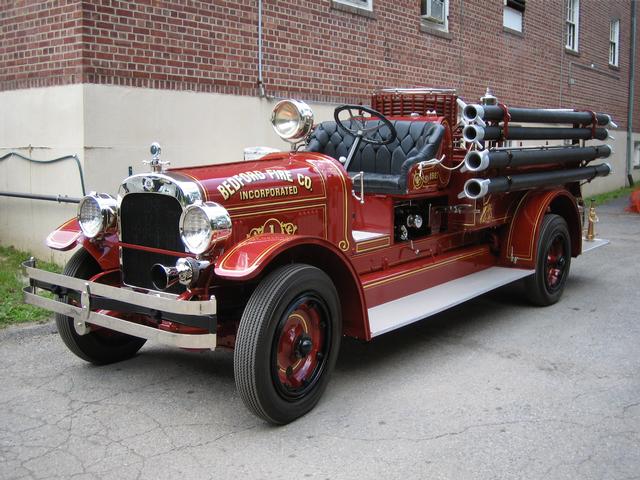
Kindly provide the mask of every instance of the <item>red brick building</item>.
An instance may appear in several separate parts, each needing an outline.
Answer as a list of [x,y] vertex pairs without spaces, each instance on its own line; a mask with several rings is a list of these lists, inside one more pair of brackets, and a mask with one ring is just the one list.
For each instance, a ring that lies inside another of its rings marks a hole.
[[[294,96],[309,101],[322,119],[331,113],[331,104],[367,100],[375,87],[454,86],[462,97],[475,102],[489,85],[500,100],[508,104],[544,107],[574,107],[611,113],[619,126],[614,143],[616,174],[597,186],[602,190],[624,185],[627,170],[626,135],[630,80],[631,0],[303,0],[171,1],[149,0],[127,1],[25,0],[0,3],[0,103],[18,116],[2,118],[0,126],[0,156],[8,150],[31,146],[30,153],[45,158],[61,153],[78,153],[85,166],[88,188],[112,191],[131,165],[137,172],[151,140],[160,140],[175,165],[240,159],[244,145],[269,144],[280,146],[266,119],[274,98]],[[640,88],[635,86],[633,132],[634,162],[640,163]],[[36,178],[41,172],[28,172],[27,189],[52,187]],[[78,193],[71,179],[68,186],[57,185],[54,193]],[[0,164],[0,175],[9,181],[8,166]],[[9,200],[0,200],[0,210],[9,209]],[[636,78],[640,78],[640,59],[636,57]]]

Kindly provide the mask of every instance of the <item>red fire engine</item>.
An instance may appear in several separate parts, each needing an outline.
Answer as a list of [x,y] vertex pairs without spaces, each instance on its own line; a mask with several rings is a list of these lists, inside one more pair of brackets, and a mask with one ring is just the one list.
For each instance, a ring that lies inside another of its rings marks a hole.
[[[100,365],[133,357],[148,339],[186,349],[233,348],[236,385],[245,404],[253,412],[271,423],[285,424],[313,409],[325,389],[344,335],[367,341],[513,281],[524,279],[529,300],[538,305],[550,305],[562,297],[572,258],[607,241],[583,242],[581,183],[610,173],[609,164],[590,165],[593,160],[611,155],[608,145],[585,146],[586,139],[606,140],[610,116],[587,111],[511,108],[504,105],[488,92],[478,104],[465,104],[452,90],[442,89],[381,90],[372,96],[372,106],[346,105],[336,108],[334,120],[314,125],[312,111],[303,101],[283,100],[274,107],[271,121],[277,133],[292,144],[292,151],[272,153],[256,160],[165,170],[157,143],[152,146],[151,172],[126,177],[115,196],[93,193],[81,199],[77,215],[47,237],[49,247],[59,250],[78,248],[61,275],[37,269],[33,260],[24,263],[30,286],[24,289],[26,302],[55,311],[58,330],[67,347],[81,359]],[[39,295],[40,289],[55,293],[55,300]],[[545,146],[523,146],[524,141],[543,141]],[[565,140],[561,145],[551,146],[549,140]]]

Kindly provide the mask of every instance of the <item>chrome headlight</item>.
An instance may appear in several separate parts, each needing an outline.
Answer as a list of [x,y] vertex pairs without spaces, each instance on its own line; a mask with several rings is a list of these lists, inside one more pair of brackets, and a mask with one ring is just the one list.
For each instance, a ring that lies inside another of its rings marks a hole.
[[225,240],[231,235],[232,229],[232,224],[231,219],[226,209],[220,205],[214,202],[210,202],[202,203],[198,202],[185,208],[180,219],[180,232],[183,243],[189,252],[199,255],[207,251],[218,241]]
[[313,126],[313,112],[309,106],[304,102],[295,100],[282,100],[276,104],[272,112],[271,122],[276,133],[284,140],[292,143],[296,143],[304,139],[310,133]]
[[78,222],[84,235],[89,238],[93,238],[115,227],[116,221],[116,211],[117,203],[116,199],[107,194],[102,194],[92,193],[82,198],[79,204],[77,216]]

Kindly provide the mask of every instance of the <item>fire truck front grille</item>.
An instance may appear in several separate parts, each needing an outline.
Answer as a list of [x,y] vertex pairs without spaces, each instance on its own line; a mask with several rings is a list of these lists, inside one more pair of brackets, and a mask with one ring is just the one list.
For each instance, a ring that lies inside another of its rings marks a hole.
[[[121,238],[123,243],[155,248],[177,252],[186,252],[180,237],[179,230],[179,219],[182,212],[182,208],[178,200],[171,196],[153,193],[130,193],[123,198],[120,209],[120,216]],[[178,257],[170,255],[122,247],[121,256],[121,263],[123,282],[127,285],[151,289],[155,289],[151,279],[151,269],[154,264],[159,263],[168,266],[174,266]],[[185,288],[178,284],[166,291],[173,293],[181,293]]]

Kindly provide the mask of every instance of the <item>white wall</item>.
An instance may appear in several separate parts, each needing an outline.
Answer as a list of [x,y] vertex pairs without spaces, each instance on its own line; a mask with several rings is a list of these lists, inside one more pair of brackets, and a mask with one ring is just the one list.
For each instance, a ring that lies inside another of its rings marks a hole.
[[[162,159],[170,161],[172,167],[243,160],[244,147],[263,145],[287,150],[290,146],[278,138],[270,125],[270,113],[277,100],[214,94],[93,85],[88,84],[0,92],[0,104],[6,113],[0,117],[0,156],[13,150],[36,159],[49,159],[69,154],[77,154],[84,168],[86,189],[115,194],[130,165],[135,173],[149,171],[142,161],[150,159],[149,145],[157,140],[163,147]],[[32,251],[41,258],[65,259],[68,255],[52,254],[44,244],[45,237],[59,225],[75,215],[76,207],[49,202],[0,197],[0,244],[18,246]],[[75,196],[82,196],[76,169],[72,160],[49,166],[34,165],[15,158],[0,162],[0,190]],[[319,122],[331,118],[334,106],[310,103]],[[37,148],[31,150],[22,148],[30,145]]]
[[[148,166],[142,164],[143,160],[149,160],[149,145],[156,140],[162,147],[162,159],[171,162],[171,167],[230,162],[243,160],[244,147],[262,145],[282,149],[290,148],[274,132],[270,123],[270,113],[277,100],[228,95],[91,85],[86,85],[84,89],[85,133],[85,152],[87,181],[91,188],[99,191],[114,192],[120,182],[127,174],[130,165],[135,173],[148,171]],[[334,106],[311,104],[318,122],[331,118]]]
[[[0,157],[12,150],[32,158],[46,160],[70,154],[78,154],[82,163],[84,126],[82,94],[83,85],[0,92],[0,103],[3,113],[0,117]],[[51,202],[9,198],[0,196],[0,243],[31,250],[44,259],[61,259],[59,255],[54,257],[48,248],[43,244],[49,232],[75,214],[76,206]],[[81,185],[75,164],[70,160],[50,165],[37,165],[13,157],[0,162],[0,190],[46,194],[64,194],[77,197],[82,197]],[[34,147],[31,151],[28,146]]]

